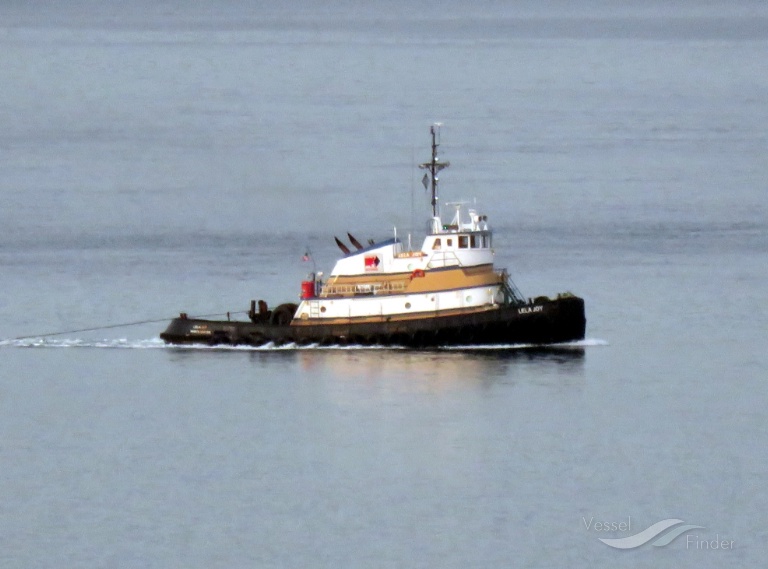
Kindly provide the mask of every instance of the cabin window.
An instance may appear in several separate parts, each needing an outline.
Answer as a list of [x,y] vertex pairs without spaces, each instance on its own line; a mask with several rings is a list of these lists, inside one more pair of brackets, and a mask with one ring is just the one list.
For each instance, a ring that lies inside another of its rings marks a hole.
[[432,249],[435,250],[439,250],[441,247],[441,240],[440,238],[436,238],[434,241]]
[[453,246],[453,242],[452,238],[448,238],[447,241],[447,247],[449,247],[449,248]]
[[488,241],[489,241],[487,235],[482,235],[482,247],[484,248],[488,248],[489,244]]
[[459,248],[465,249],[468,248],[468,236],[464,235],[458,237]]
[[474,235],[470,235],[470,244],[471,248],[478,248],[479,246],[479,240],[476,235],[472,234]]

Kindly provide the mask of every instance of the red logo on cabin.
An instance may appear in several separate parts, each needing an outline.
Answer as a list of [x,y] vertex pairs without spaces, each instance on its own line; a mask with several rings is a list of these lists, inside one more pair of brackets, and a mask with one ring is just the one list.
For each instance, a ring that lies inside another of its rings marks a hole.
[[365,256],[364,261],[365,271],[377,271],[381,262],[378,256],[372,255],[374,256]]

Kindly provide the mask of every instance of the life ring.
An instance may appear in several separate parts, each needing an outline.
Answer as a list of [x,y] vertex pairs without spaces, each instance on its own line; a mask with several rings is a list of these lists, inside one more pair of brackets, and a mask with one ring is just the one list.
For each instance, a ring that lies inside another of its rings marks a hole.
[[417,269],[412,272],[410,276],[410,280],[412,280],[415,278],[421,278],[425,277],[425,271],[421,269]]

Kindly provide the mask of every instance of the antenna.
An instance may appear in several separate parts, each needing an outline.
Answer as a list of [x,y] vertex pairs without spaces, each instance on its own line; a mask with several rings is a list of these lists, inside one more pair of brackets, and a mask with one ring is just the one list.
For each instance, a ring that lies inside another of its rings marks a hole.
[[[438,174],[442,169],[446,168],[451,164],[448,162],[440,162],[437,153],[439,145],[439,130],[443,123],[434,123],[430,128],[430,132],[432,140],[432,154],[431,161],[420,165],[420,168],[428,170],[431,183],[431,196],[432,213],[433,217],[438,217],[438,194],[437,190],[438,180]],[[425,187],[428,180],[425,179]]]
[[415,229],[415,210],[414,206],[415,192],[415,149],[412,145],[411,152],[411,189],[410,216],[410,222],[409,245],[409,251],[411,250],[410,241],[410,233],[413,233]]

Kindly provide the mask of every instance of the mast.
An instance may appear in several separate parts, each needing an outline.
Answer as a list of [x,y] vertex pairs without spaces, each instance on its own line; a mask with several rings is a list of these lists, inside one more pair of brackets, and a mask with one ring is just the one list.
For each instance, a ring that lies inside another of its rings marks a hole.
[[449,166],[451,162],[440,162],[438,156],[437,152],[439,145],[439,140],[438,136],[441,123],[435,123],[430,127],[430,131],[432,139],[432,152],[431,161],[418,165],[422,169],[426,169],[429,173],[430,180],[427,180],[427,176],[425,173],[424,185],[427,186],[427,182],[431,180],[431,197],[432,213],[433,217],[438,217],[438,195],[437,191],[438,179],[438,173],[443,169]]

